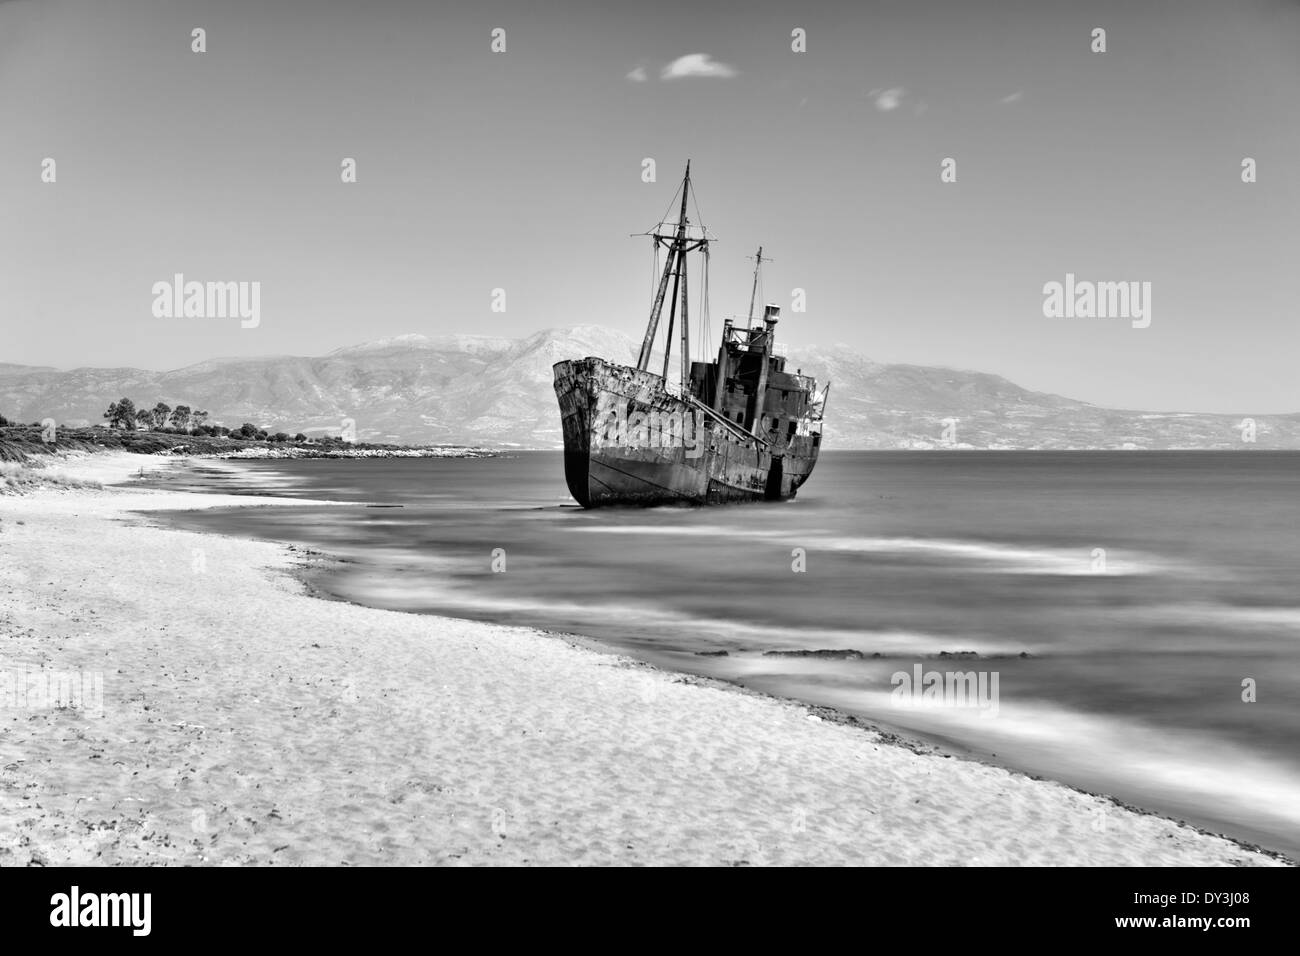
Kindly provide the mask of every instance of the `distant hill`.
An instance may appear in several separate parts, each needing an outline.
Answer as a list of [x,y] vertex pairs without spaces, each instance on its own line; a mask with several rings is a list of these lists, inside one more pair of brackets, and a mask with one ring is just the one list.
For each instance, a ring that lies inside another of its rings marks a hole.
[[[0,364],[0,413],[20,421],[99,422],[109,402],[126,395],[147,408],[160,401],[206,409],[214,422],[235,425],[248,421],[273,431],[338,432],[344,419],[353,419],[359,440],[375,442],[476,444],[502,447],[559,448],[561,433],[550,368],[561,359],[595,355],[631,364],[640,345],[624,334],[597,326],[546,329],[521,340],[471,335],[439,336],[405,335],[344,348],[319,357],[282,356],[252,359],[215,359],[166,373],[127,368],[66,370]],[[934,367],[877,363],[843,346],[790,348],[788,364],[831,384],[824,443],[827,449],[944,447],[945,420],[953,418],[957,446],[980,448],[1300,448],[1300,414],[1254,416],[1256,441],[1253,447],[1242,442],[1242,414],[1154,413],[1109,409],[1045,393],[1028,391],[996,375]]]

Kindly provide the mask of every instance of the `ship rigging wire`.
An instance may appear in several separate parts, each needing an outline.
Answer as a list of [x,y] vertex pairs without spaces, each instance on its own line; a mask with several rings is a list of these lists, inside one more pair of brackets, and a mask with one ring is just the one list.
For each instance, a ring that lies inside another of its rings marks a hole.
[[[699,339],[699,354],[706,355],[711,352],[710,343],[712,333],[709,306],[709,272],[711,239],[705,226],[694,183],[687,179],[674,192],[657,225],[644,234],[652,238],[652,265],[650,281],[650,297],[655,298],[657,285],[661,278],[660,245],[668,245],[671,251],[676,246],[668,242],[669,217],[678,204],[684,188],[688,190],[687,201],[693,203],[697,220],[684,219],[688,234],[687,242],[692,243],[691,250],[703,253],[702,273],[699,296],[698,321],[696,325],[696,334]],[[672,312],[665,332],[664,353],[666,362],[672,346]],[[698,238],[689,238],[689,228],[693,224],[699,231]],[[684,252],[677,268],[685,268]],[[674,231],[683,224],[676,223],[672,227]],[[684,388],[688,383],[681,383]]]

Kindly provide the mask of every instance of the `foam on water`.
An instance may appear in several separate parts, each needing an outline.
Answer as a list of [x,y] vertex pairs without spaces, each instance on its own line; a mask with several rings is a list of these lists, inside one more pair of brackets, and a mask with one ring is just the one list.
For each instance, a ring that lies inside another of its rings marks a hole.
[[1119,794],[1157,794],[1162,802],[1202,816],[1209,806],[1264,831],[1286,826],[1300,833],[1300,772],[1263,758],[1228,741],[1197,733],[1178,733],[1129,719],[1123,720],[1066,710],[1047,702],[1001,699],[997,716],[982,716],[977,710],[936,704],[899,708],[888,693],[871,692],[855,695],[858,705],[890,722],[994,752],[1013,763],[1029,761],[1038,766],[1050,766],[1054,776]]
[[1168,573],[1182,567],[1179,563],[1153,555],[1131,552],[1106,552],[1103,563],[1098,561],[1090,548],[1026,546],[997,542],[907,537],[840,536],[809,530],[791,531],[728,527],[719,525],[598,525],[573,528],[576,532],[633,536],[676,536],[723,540],[739,538],[786,542],[791,545],[837,551],[894,555],[922,554],[939,558],[950,558],[986,565],[988,569],[1026,574],[1113,576]]

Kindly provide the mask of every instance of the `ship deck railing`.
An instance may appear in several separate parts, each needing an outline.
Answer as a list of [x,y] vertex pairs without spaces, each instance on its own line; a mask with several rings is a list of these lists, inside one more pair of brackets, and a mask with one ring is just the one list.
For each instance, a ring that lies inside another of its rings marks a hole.
[[[734,347],[740,352],[761,352],[765,349],[762,340],[769,334],[769,330],[761,326],[747,327],[729,326],[724,330],[723,343]],[[788,357],[789,351],[788,344],[784,342],[771,341],[766,347],[770,355],[781,357]],[[760,342],[756,345],[752,340],[756,337],[760,337]]]

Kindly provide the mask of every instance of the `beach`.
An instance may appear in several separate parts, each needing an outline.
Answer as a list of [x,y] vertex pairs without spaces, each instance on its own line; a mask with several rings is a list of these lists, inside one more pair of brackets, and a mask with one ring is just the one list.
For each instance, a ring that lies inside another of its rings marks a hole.
[[[0,670],[100,675],[103,707],[52,707],[0,700],[0,865],[156,864],[249,865],[1278,865],[1277,857],[1099,796],[901,741],[801,704],[655,668],[543,631],[364,607],[312,597],[301,572],[334,559],[325,554],[269,542],[159,528],[136,512],[304,502],[296,500],[138,489],[127,486],[0,495]],[[175,459],[114,453],[69,457],[53,467],[75,480],[118,483]]]

